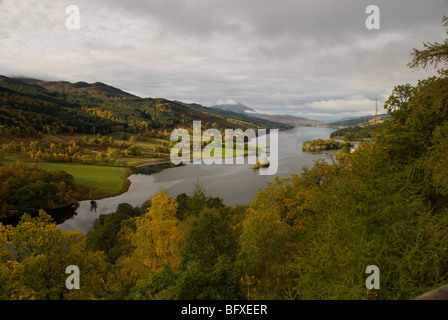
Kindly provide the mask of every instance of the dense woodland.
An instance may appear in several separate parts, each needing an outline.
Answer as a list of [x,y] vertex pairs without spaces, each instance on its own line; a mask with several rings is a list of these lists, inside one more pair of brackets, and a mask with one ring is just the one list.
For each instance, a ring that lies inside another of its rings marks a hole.
[[309,140],[302,143],[302,150],[305,151],[311,152],[327,150],[336,150],[340,149],[345,148],[345,149],[353,147],[354,145],[352,142],[348,141],[338,141],[331,139],[316,139],[314,140]]
[[[136,156],[142,153],[134,143],[130,145],[121,141],[115,141],[112,136],[108,138],[98,135],[95,138],[81,137],[75,140],[71,140],[66,143],[62,143],[48,142],[40,140],[31,141],[27,143],[22,142],[19,144],[15,142],[4,143],[1,148],[2,153],[19,153],[31,161],[60,162],[79,162],[88,164],[121,165],[125,164],[117,159],[129,156]],[[167,141],[160,146],[151,151],[160,153],[169,154],[169,150],[170,143]],[[131,136],[130,141],[138,141],[138,136]]]
[[34,213],[43,208],[52,209],[63,207],[77,202],[79,195],[72,176],[65,172],[40,168],[35,165],[24,165],[17,163],[18,164],[7,166],[0,166],[0,219],[16,216],[25,212]]
[[[0,298],[5,299],[409,299],[445,284],[448,271],[448,71],[439,68],[437,76],[419,81],[415,86],[408,84],[395,87],[384,107],[391,116],[376,129],[372,141],[362,143],[356,152],[351,154],[335,154],[332,161],[319,161],[286,179],[278,179],[263,190],[246,206],[228,207],[218,198],[208,195],[199,183],[191,195],[182,194],[172,200],[162,189],[138,209],[123,203],[114,213],[100,216],[86,236],[76,231],[65,232],[57,228],[45,211],[33,218],[25,214],[16,227],[0,225]],[[424,67],[447,63],[447,43],[426,43],[424,50],[414,50],[411,68]],[[68,290],[65,286],[65,267],[73,264],[80,267],[82,284],[79,290]],[[366,268],[370,265],[377,265],[381,271],[381,288],[369,290],[365,288]],[[448,20],[444,18],[444,26],[448,29]]]
[[338,139],[342,139],[351,141],[358,140],[368,140],[372,138],[373,136],[374,129],[375,129],[379,126],[377,125],[371,124],[363,126],[358,126],[360,125],[344,128],[342,128],[335,131],[330,134],[330,138]]

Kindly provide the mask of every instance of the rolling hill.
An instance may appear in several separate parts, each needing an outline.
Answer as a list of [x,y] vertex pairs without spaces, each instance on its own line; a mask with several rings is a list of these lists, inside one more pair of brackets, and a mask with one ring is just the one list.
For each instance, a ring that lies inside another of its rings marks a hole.
[[84,82],[79,82],[72,84],[65,82],[44,82],[32,80],[22,80],[0,76],[0,134],[18,135],[35,134],[39,132],[51,134],[66,133],[99,133],[104,134],[112,132],[138,132],[155,129],[169,131],[178,127],[192,128],[193,121],[200,120],[204,128],[231,129],[241,128],[266,129],[276,128],[283,129],[289,128],[283,124],[253,118],[235,113],[225,113],[211,112],[200,106],[193,106],[182,103],[161,98],[140,98],[126,95],[119,89],[100,83],[89,85]]
[[[324,125],[331,127],[346,127],[358,125],[363,124],[367,124],[375,119],[375,115],[371,115],[371,116],[360,117],[354,118],[347,118],[339,120],[334,122],[327,123]],[[379,122],[383,120],[392,117],[388,114],[379,114],[381,115],[377,115],[377,121]]]
[[212,106],[209,108],[220,109],[226,111],[230,111],[232,112],[244,114],[249,113],[256,113],[256,111],[245,105],[240,103],[235,103],[237,104],[220,104]]
[[347,140],[369,140],[373,138],[375,131],[385,119],[391,118],[391,115],[387,114],[382,114],[377,116],[375,120],[375,116],[369,116],[360,118],[356,118],[344,119],[334,123],[337,124],[346,124],[337,126],[338,129],[330,134],[330,137],[333,138]]
[[86,95],[103,98],[112,98],[131,99],[135,99],[140,98],[129,93],[125,92],[120,89],[116,88],[100,82],[96,82],[92,84],[87,83],[82,81],[74,83],[72,83],[65,81],[43,81],[36,79],[19,78],[15,79],[29,84],[33,84],[41,87],[49,91],[54,91]]

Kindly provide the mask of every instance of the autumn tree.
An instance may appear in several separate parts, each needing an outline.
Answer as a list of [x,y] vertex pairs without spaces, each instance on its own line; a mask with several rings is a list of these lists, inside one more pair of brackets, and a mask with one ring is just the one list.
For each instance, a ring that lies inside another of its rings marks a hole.
[[234,270],[234,264],[236,255],[237,241],[235,234],[231,225],[230,217],[226,216],[226,212],[213,208],[205,207],[198,216],[191,217],[187,222],[187,233],[185,237],[185,244],[181,251],[181,263],[179,268],[176,289],[178,299],[204,299],[209,300],[224,299],[228,300],[237,298],[237,282]]
[[206,196],[203,188],[197,185],[191,196],[183,195],[176,199],[180,206],[185,206],[188,210],[188,215],[183,215],[182,225],[185,232],[184,244],[180,249],[179,263],[175,269],[166,264],[162,268],[152,272],[144,281],[140,282],[130,290],[130,294],[126,297],[133,299],[234,299],[238,297],[237,282],[234,266],[236,254],[238,230],[235,226],[235,220],[232,208],[222,206],[222,200],[218,201],[214,198]]
[[239,239],[239,248],[237,260],[237,266],[239,269],[239,276],[243,290],[242,295],[246,292],[244,279],[248,277],[254,278],[254,285],[252,290],[246,290],[252,293],[244,298],[263,299],[279,299],[283,298],[288,286],[287,275],[287,268],[288,256],[291,252],[289,247],[290,227],[281,217],[279,210],[274,205],[269,208],[255,209],[249,207],[247,216],[243,222],[241,235]]
[[118,241],[118,235],[123,224],[127,220],[141,214],[140,208],[136,207],[135,208],[126,203],[120,203],[115,212],[108,214],[102,214],[94,221],[93,225],[87,234],[87,248],[92,251],[102,251],[107,255],[108,261],[114,263],[122,253]]
[[194,185],[193,191],[190,196],[184,193],[179,194],[176,198],[178,205],[178,209],[177,216],[180,220],[184,220],[190,217],[194,216],[198,216],[203,209],[207,207],[212,208],[220,209],[224,207],[223,200],[218,197],[214,197],[207,195],[205,188],[198,180]]
[[54,170],[48,170],[38,167],[34,164],[30,165],[24,165],[19,162],[15,164],[0,167],[0,187],[2,191],[0,194],[0,218],[4,218],[12,216],[19,216],[24,213],[37,213],[39,209],[53,209],[65,206],[74,203],[79,196],[77,192],[73,177],[66,172]]
[[172,269],[178,266],[180,253],[179,251],[184,242],[184,231],[181,226],[179,221],[176,217],[177,208],[177,204],[175,200],[169,198],[169,196],[165,191],[161,190],[151,198],[151,206],[144,215],[135,218],[135,232],[130,232],[127,237],[129,242],[132,247],[132,251],[128,256],[122,257],[120,262],[123,267],[122,273],[124,277],[128,278],[132,281],[137,284],[149,278],[152,272],[160,270],[166,265]]
[[[419,188],[410,181],[406,171],[399,170],[385,150],[374,144],[365,144],[350,157],[349,165],[338,171],[334,171],[321,187],[322,192],[317,193],[315,200],[318,209],[312,229],[312,236],[301,246],[296,259],[297,284],[295,288],[295,298],[306,299],[408,299],[422,293],[441,281],[446,270],[446,236],[447,218],[441,215],[432,216],[425,203]],[[365,268],[370,265],[377,265],[381,271],[381,283],[380,290],[365,290]]]
[[[51,217],[41,210],[38,217],[34,218],[28,215],[24,215],[16,227],[0,225],[0,299],[35,299],[39,300],[48,299],[54,300],[71,299],[95,299],[102,298],[108,295],[109,274],[104,259],[104,255],[100,252],[90,252],[86,250],[86,243],[85,236],[78,231],[62,231],[51,221]],[[65,283],[68,276],[65,272],[69,265],[77,265],[80,270],[80,289],[68,290]]]

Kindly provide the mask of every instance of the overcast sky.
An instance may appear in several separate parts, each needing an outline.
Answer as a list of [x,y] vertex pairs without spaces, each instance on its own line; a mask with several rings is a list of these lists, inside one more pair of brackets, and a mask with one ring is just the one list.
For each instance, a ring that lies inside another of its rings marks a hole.
[[[47,80],[103,82],[143,97],[161,97],[211,106],[220,102],[239,102],[263,113],[289,114],[325,121],[374,113],[376,97],[381,113],[383,103],[395,85],[415,82],[435,73],[422,71],[412,72],[407,66],[412,48],[421,48],[423,42],[443,41],[446,35],[441,23],[443,15],[448,13],[448,0],[304,0],[68,0],[0,0],[0,74],[12,77],[23,76]],[[370,14],[366,14],[366,6],[374,4],[380,8],[380,30],[367,30],[365,23]],[[70,4],[80,8],[80,30],[66,29],[66,8]]]

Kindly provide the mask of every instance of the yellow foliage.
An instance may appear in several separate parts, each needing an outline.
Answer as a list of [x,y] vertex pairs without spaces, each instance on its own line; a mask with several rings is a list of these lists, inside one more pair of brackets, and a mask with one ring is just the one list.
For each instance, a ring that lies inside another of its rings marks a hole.
[[[86,250],[86,238],[80,231],[64,231],[60,229],[51,221],[51,217],[41,210],[38,217],[34,218],[28,215],[24,215],[16,227],[0,225],[0,299],[24,299],[28,300],[35,299],[39,300],[48,299],[56,300],[67,299],[85,299],[100,298],[105,295],[103,278],[107,278],[107,274],[104,254],[100,252],[90,252]],[[65,281],[68,276],[65,272],[68,265],[77,265],[80,269],[81,286],[79,290],[69,291],[65,286]]]
[[130,276],[137,284],[149,278],[151,271],[155,271],[160,270],[165,264],[174,269],[178,265],[180,253],[180,249],[183,245],[185,232],[181,226],[180,221],[176,218],[177,206],[177,202],[169,197],[165,191],[159,191],[156,195],[151,198],[151,206],[144,215],[135,218],[136,232],[128,234],[128,241],[133,249],[131,253],[121,261],[123,266],[122,275],[128,277]]

